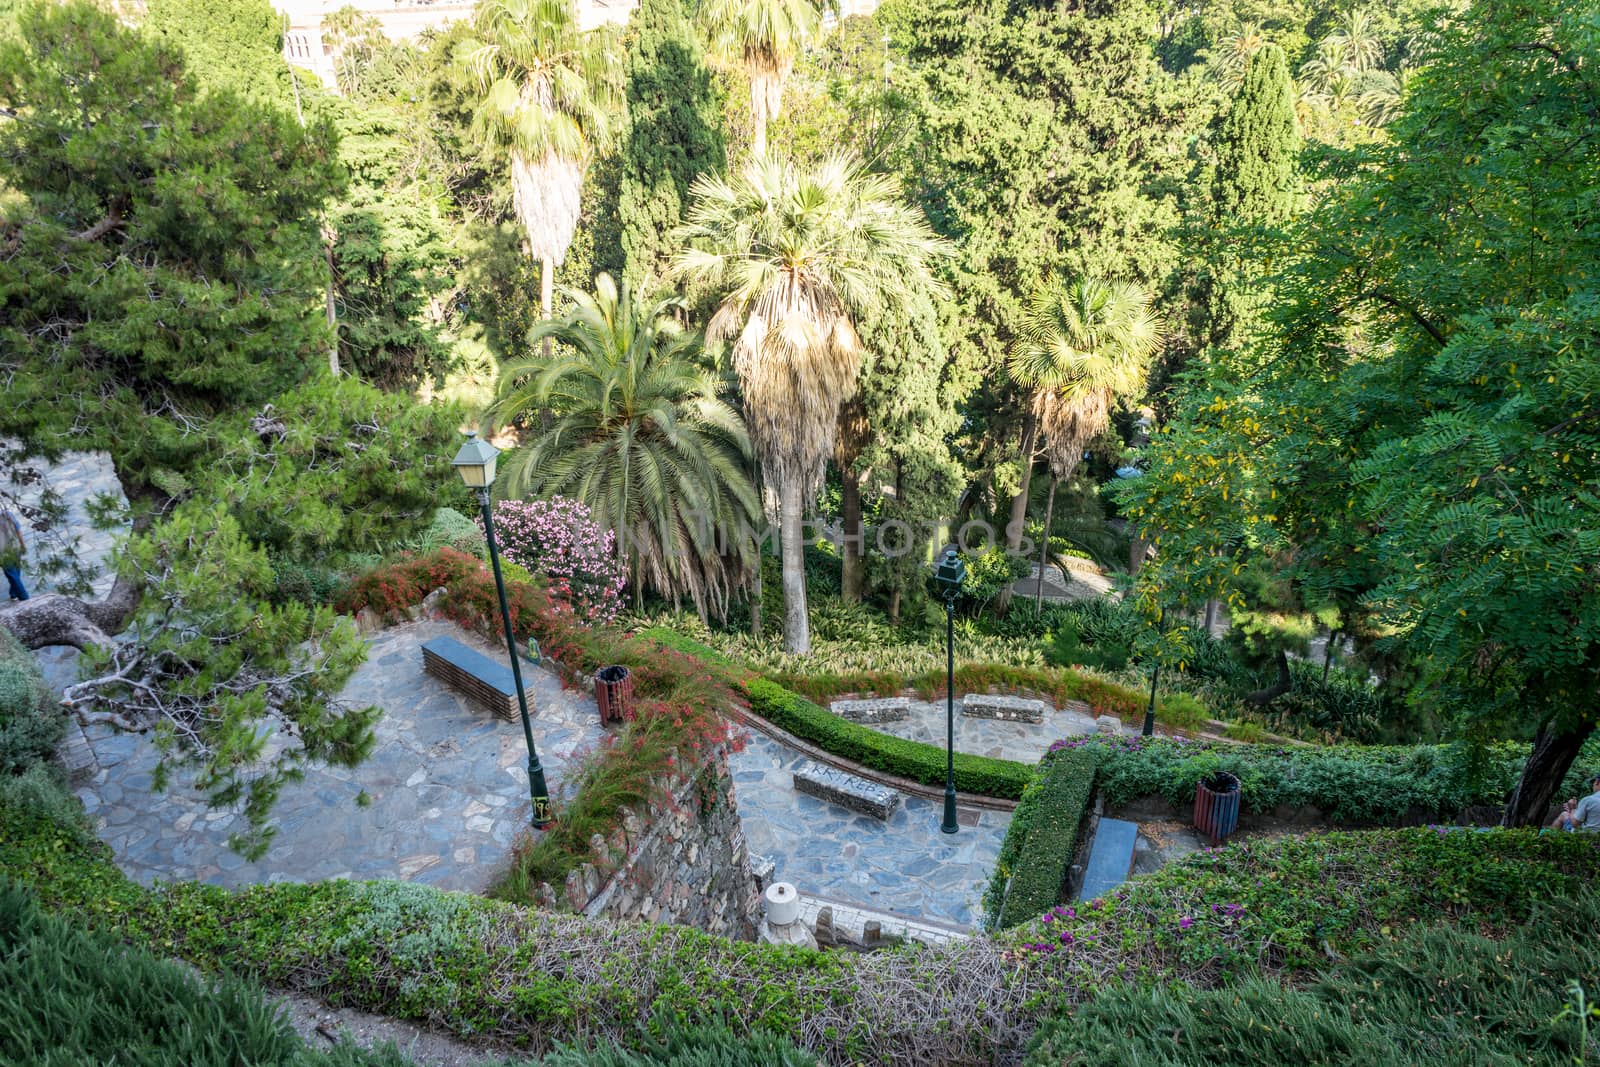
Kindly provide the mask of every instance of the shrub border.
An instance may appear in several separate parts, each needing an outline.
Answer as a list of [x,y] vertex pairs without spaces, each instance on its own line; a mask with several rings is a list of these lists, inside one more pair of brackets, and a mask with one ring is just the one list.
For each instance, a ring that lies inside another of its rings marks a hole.
[[1078,834],[1093,794],[1096,766],[1094,755],[1088,750],[1069,750],[1051,761],[1024,799],[1025,815],[1020,804],[1002,844],[986,904],[993,898],[1000,906],[991,912],[991,929],[1003,930],[1039,916],[1057,904],[1077,845]]

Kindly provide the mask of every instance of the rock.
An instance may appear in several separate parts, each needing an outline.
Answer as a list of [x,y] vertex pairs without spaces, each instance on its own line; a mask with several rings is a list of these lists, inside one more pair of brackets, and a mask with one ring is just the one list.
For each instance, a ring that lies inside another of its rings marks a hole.
[[421,611],[431,616],[437,614],[439,610],[438,604],[449,593],[446,588],[441,587],[432,591],[426,595],[421,603]]
[[1121,734],[1122,724],[1120,718],[1109,714],[1102,714],[1096,718],[1096,730],[1098,734],[1115,736]]
[[831,947],[837,943],[836,936],[833,925],[833,912],[831,906],[822,906],[819,911],[815,922],[814,935],[817,942],[820,946]]
[[863,944],[868,947],[877,946],[882,940],[882,932],[880,920],[867,920],[863,926]]
[[375,632],[383,628],[383,622],[381,617],[369,607],[363,607],[356,617],[357,631],[364,634]]

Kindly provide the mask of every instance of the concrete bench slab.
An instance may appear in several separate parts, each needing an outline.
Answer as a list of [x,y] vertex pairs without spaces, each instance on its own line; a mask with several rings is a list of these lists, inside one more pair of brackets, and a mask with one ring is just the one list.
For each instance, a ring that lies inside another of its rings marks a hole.
[[899,793],[887,787],[812,761],[808,761],[793,772],[794,790],[875,818],[887,820],[900,803],[901,797]]
[[1041,723],[1049,707],[1043,700],[1011,696],[983,694],[969,694],[962,699],[962,713],[968,717],[985,718],[1016,722]]
[[511,669],[449,637],[437,637],[422,644],[425,672],[439,679],[502,718],[510,720],[518,714],[516,688]]
[[1132,871],[1138,834],[1138,824],[1124,820],[1102,817],[1097,824],[1079,895],[1079,900],[1090,900],[1102,896],[1124,882]]
[[831,703],[830,708],[833,712],[850,721],[865,724],[874,724],[905,720],[909,714],[910,698],[895,697],[889,698],[850,700],[838,700]]

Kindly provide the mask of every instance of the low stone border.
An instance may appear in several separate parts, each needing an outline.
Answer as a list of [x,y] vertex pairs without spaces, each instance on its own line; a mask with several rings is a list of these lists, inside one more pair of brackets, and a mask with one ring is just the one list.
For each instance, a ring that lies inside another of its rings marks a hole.
[[971,717],[1037,724],[1042,723],[1049,706],[1042,700],[1011,696],[987,694],[968,694],[962,698],[962,714]]
[[900,804],[900,795],[890,788],[843,771],[837,768],[809,761],[793,772],[793,786],[796,792],[807,794],[856,812],[886,821]]

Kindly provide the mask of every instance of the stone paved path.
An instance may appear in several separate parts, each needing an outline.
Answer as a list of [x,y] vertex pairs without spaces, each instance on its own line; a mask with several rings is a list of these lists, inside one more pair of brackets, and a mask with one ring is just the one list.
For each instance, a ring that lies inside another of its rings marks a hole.
[[[261,882],[393,878],[421,881],[446,888],[480,891],[502,866],[515,835],[529,824],[525,745],[519,723],[497,719],[422,672],[420,643],[447,634],[492,656],[496,651],[480,638],[448,622],[420,621],[380,632],[371,639],[368,658],[341,695],[350,702],[383,706],[374,755],[356,769],[310,768],[303,781],[286,786],[272,814],[279,831],[264,859],[250,863],[228,850],[226,842],[237,816],[207,809],[197,794],[177,783],[164,794],[152,794],[150,772],[157,760],[148,739],[101,728],[88,733],[100,770],[78,793],[123,870],[141,882],[190,879],[231,886]],[[524,677],[533,700],[535,740],[554,794],[580,754],[596,746],[602,733],[591,697],[562,687],[549,671],[529,670]]]
[[792,791],[792,772],[808,757],[763,735],[751,732],[746,749],[732,757],[737,802],[750,850],[775,862],[774,878],[794,884],[800,893],[859,903],[871,908],[964,925],[973,925],[981,914],[980,900],[1010,820],[1009,813],[962,809],[960,833],[946,836],[940,830],[943,803],[909,795],[886,823]]
[[[1092,734],[1096,732],[1096,719],[1093,714],[1071,707],[1047,711],[1042,723],[1034,724],[964,716],[960,696],[958,692],[954,717],[955,749],[960,752],[1037,764],[1052,742],[1062,738]],[[944,699],[932,702],[913,700],[909,706],[907,719],[872,725],[873,729],[943,747],[945,743],[947,711]],[[1123,733],[1133,735],[1139,734],[1141,723],[1123,724]]]

